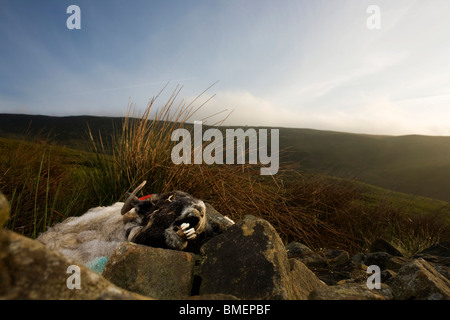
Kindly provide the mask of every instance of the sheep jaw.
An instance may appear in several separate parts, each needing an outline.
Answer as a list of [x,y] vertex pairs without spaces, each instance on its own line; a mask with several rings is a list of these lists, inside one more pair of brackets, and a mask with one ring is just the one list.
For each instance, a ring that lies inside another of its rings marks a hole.
[[196,231],[194,228],[190,228],[189,229],[190,225],[189,223],[184,223],[178,227],[176,227],[176,233],[181,237],[187,240],[192,240],[196,238],[197,234],[196,235]]

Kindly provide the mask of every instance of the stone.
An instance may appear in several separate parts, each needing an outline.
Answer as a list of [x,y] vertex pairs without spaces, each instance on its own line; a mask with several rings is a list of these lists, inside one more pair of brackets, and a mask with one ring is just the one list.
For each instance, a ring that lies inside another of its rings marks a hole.
[[350,257],[348,253],[348,252],[341,250],[333,250],[325,249],[327,250],[323,250],[323,255],[324,253],[328,265],[337,266],[345,264],[350,261]]
[[428,262],[429,263],[441,274],[445,277],[450,280],[450,257],[434,255],[429,254],[425,253],[420,253],[413,256],[416,259],[421,258]]
[[393,292],[394,298],[398,300],[407,300],[411,299],[418,300],[446,300],[450,299],[450,281],[442,275],[429,263],[423,259],[419,258],[404,264],[395,277],[387,283],[391,286]]
[[374,252],[372,253],[368,253],[363,256],[363,263],[368,266],[373,265],[377,265],[382,270],[386,270],[388,269],[396,272],[409,260],[403,257],[397,256],[393,256],[386,252]]
[[386,270],[391,270],[397,272],[403,265],[409,261],[407,258],[397,256],[393,256],[392,258],[387,261],[385,266],[386,268]]
[[351,263],[352,261],[353,265],[357,267],[366,269],[367,267],[364,268],[365,264],[364,263],[364,259],[365,255],[362,253],[356,253],[358,254],[354,254],[351,258]]
[[450,257],[450,242],[444,242],[436,244],[435,244],[426,249],[419,253],[419,254],[424,255],[430,255],[442,257]]
[[325,249],[320,251],[302,255],[303,256],[296,258],[304,263],[307,267],[312,268],[320,268],[332,266],[336,266],[345,264],[350,261],[349,255],[346,251],[340,250],[335,250]]
[[311,270],[312,270],[317,277],[328,285],[333,285],[340,281],[351,278],[349,277],[354,268],[353,264],[351,263],[349,255],[346,251],[338,250],[323,249],[322,251],[306,253],[303,255],[294,257],[303,263]]
[[7,221],[8,221],[9,217],[10,210],[10,206],[5,196],[0,192],[0,228],[3,228]]
[[371,245],[368,251],[372,253],[377,252],[385,252],[393,256],[396,256],[403,257],[403,256],[400,251],[391,244],[385,240],[383,239],[376,239]]
[[[2,236],[0,242],[0,299],[28,300],[28,299],[51,300],[59,299],[66,300],[71,299],[82,300],[105,299],[151,299],[141,295],[124,290],[114,285],[99,275],[73,260],[69,259],[57,252],[49,249],[39,242],[5,229],[1,230]],[[71,277],[77,273],[71,270],[74,266],[79,268],[79,279],[80,289],[70,289],[68,285],[72,283]]]
[[440,256],[425,254],[419,254],[412,257],[416,259],[419,258],[421,258],[432,264],[437,266],[438,265],[443,266],[450,267],[450,257]]
[[[198,268],[197,276],[200,282],[199,289],[199,295],[220,293],[233,295],[240,299],[306,299],[311,287],[324,285],[304,265],[296,263],[291,264],[288,259],[286,249],[276,231],[270,223],[263,219],[248,215],[236,224],[230,227],[223,233],[213,238],[201,247],[201,252],[204,257],[202,264]],[[302,271],[307,272],[306,276],[302,275]]]
[[443,275],[448,279],[450,279],[450,242],[444,242],[438,243],[433,245],[422,251],[414,255],[413,258],[418,259],[416,258],[421,258],[432,264],[438,272],[439,272]]
[[446,278],[450,280],[450,242],[443,242],[441,243],[435,244],[426,249],[421,252],[414,255],[413,258],[421,258],[425,260],[429,263],[441,274]]
[[385,270],[386,269],[386,265],[387,263],[392,257],[393,256],[388,253],[384,252],[370,252],[372,253],[368,253],[363,256],[363,263],[368,266],[373,265],[374,265],[378,266],[381,270]]
[[286,247],[288,258],[292,258],[301,257],[305,255],[312,254],[313,252],[309,247],[299,242],[292,242],[285,246]]
[[450,280],[450,267],[441,265],[434,265],[435,269],[442,275],[449,280]]
[[383,270],[381,273],[381,281],[382,283],[386,283],[393,279],[397,275],[394,271],[387,269],[388,270]]
[[193,279],[193,268],[195,264],[194,256],[190,253],[162,248],[157,248],[131,243],[122,243],[109,258],[104,268],[103,275],[107,280],[124,289],[157,299],[164,299],[168,300],[177,299],[181,299],[191,294]]
[[[201,280],[200,294],[212,294],[217,293],[230,294],[242,299],[287,299],[286,284],[281,281],[287,278],[289,268],[284,246],[278,235],[270,224],[263,220],[252,216],[245,216],[240,222],[234,225],[222,234],[212,239],[201,248],[201,252],[205,257],[200,269],[199,276]],[[284,256],[279,253],[283,252]]]
[[313,291],[310,295],[310,300],[391,300],[393,297],[391,290],[389,286],[385,284],[381,284],[381,289],[369,289],[365,283],[347,283],[349,282],[343,284],[325,287],[318,290]]
[[353,263],[347,263],[345,264],[341,264],[336,266],[320,267],[309,267],[310,270],[321,280],[328,285],[334,285],[341,281],[350,280],[360,281],[366,277],[366,272],[362,270],[354,267]]
[[300,261],[296,259],[289,259],[291,270],[289,279],[292,284],[293,296],[298,298],[307,300],[311,292],[322,289],[328,286],[322,281],[310,270]]

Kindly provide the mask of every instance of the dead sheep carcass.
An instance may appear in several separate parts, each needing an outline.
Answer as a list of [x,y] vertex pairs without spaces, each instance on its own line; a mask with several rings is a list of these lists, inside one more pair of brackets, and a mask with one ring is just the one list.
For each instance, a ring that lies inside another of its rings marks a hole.
[[195,198],[185,192],[175,191],[162,194],[154,194],[147,198],[142,200],[136,197],[137,192],[144,186],[145,182],[135,189],[125,202],[118,202],[108,207],[101,207],[93,208],[81,216],[69,218],[42,233],[37,239],[51,249],[59,251],[64,255],[84,264],[98,257],[109,257],[120,244],[127,241],[148,246],[178,250],[197,251],[201,245],[213,236],[222,232],[235,222],[220,214],[201,200]]

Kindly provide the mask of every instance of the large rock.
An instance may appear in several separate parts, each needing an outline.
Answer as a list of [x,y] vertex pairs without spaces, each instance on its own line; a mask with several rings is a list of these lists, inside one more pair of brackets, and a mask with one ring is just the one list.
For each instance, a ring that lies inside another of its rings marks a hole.
[[293,259],[289,259],[290,264],[290,268],[289,280],[292,285],[291,299],[299,299],[304,300],[309,299],[311,292],[322,289],[328,286],[323,282],[309,269],[300,261],[292,258]]
[[414,299],[419,300],[446,300],[450,299],[450,281],[438,272],[436,270],[432,265],[423,259],[419,258],[404,264],[397,274],[389,283],[393,292],[394,298],[400,300]]
[[317,252],[313,252],[306,254],[304,254],[296,258],[304,263],[307,267],[312,268],[318,268],[334,266],[342,265],[347,263],[350,259],[349,255],[346,251],[338,250],[323,249],[323,250]]
[[119,287],[147,296],[150,296],[157,299],[181,299],[191,295],[193,280],[193,268],[195,264],[195,260],[192,254],[185,252],[152,247],[130,243],[122,243],[108,260],[103,271],[103,276]]
[[[336,250],[324,249],[314,252],[306,247],[300,246],[294,243],[295,244],[290,244],[286,247],[292,248],[288,252],[288,257],[292,257],[304,263],[317,277],[328,285],[333,285],[342,280],[350,279],[355,270],[355,269],[350,259],[348,252],[341,250]],[[292,249],[295,254],[291,252]]]
[[309,270],[303,264],[295,262],[290,263],[287,256],[285,247],[275,229],[265,220],[251,216],[245,216],[240,222],[230,227],[223,233],[213,238],[203,246],[201,252],[205,256],[197,275],[200,283],[199,288],[199,294],[213,294],[217,293],[230,294],[241,299],[306,299],[312,290],[325,285]]
[[9,218],[10,208],[10,206],[5,196],[0,192],[0,228],[2,228],[6,223]]
[[402,265],[408,261],[408,259],[403,257],[397,256],[393,256],[386,252],[373,252],[362,255],[364,264],[368,266],[373,265],[377,265],[382,270],[392,270],[396,272],[402,267]]
[[[0,299],[86,299],[148,299],[148,298],[119,288],[114,285],[96,273],[55,251],[50,250],[39,242],[25,237],[8,230],[0,230],[1,235],[0,240]],[[80,289],[73,288],[70,284],[76,284],[79,279]],[[78,280],[71,278],[78,274]],[[71,268],[77,268],[79,272]]]
[[298,258],[307,255],[313,254],[313,251],[307,246],[299,242],[292,242],[286,245],[286,249],[288,257],[289,258]]
[[413,258],[421,258],[425,260],[431,264],[437,271],[445,277],[450,280],[450,242],[443,242],[441,243],[433,244],[433,245],[419,253],[413,256]]
[[400,251],[396,248],[390,243],[383,239],[376,239],[371,245],[368,251],[372,253],[377,252],[385,252],[393,256],[396,256],[403,257],[403,256]]
[[419,253],[418,255],[430,255],[442,257],[450,257],[450,242],[446,242],[438,243],[433,245]]

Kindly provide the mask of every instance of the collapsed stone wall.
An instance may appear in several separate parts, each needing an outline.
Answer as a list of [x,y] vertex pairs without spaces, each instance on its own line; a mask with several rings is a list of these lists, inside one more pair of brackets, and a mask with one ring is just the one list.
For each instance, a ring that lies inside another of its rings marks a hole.
[[[91,265],[91,269],[52,250],[38,242],[4,229],[0,229],[0,299],[253,299],[267,299],[298,300],[308,299],[333,300],[450,299],[450,243],[437,244],[410,258],[402,257],[398,251],[383,240],[376,241],[369,252],[351,256],[343,250],[328,250],[315,251],[296,241],[285,246],[274,228],[264,219],[246,215],[243,219],[203,245],[198,253],[156,248],[126,242],[119,246],[112,256],[99,260],[102,265]],[[367,282],[371,274],[366,273],[369,265],[379,266],[381,283],[379,289],[370,289]],[[77,266],[80,288],[70,288],[71,268]],[[0,201],[0,213],[6,213],[4,202]]]

